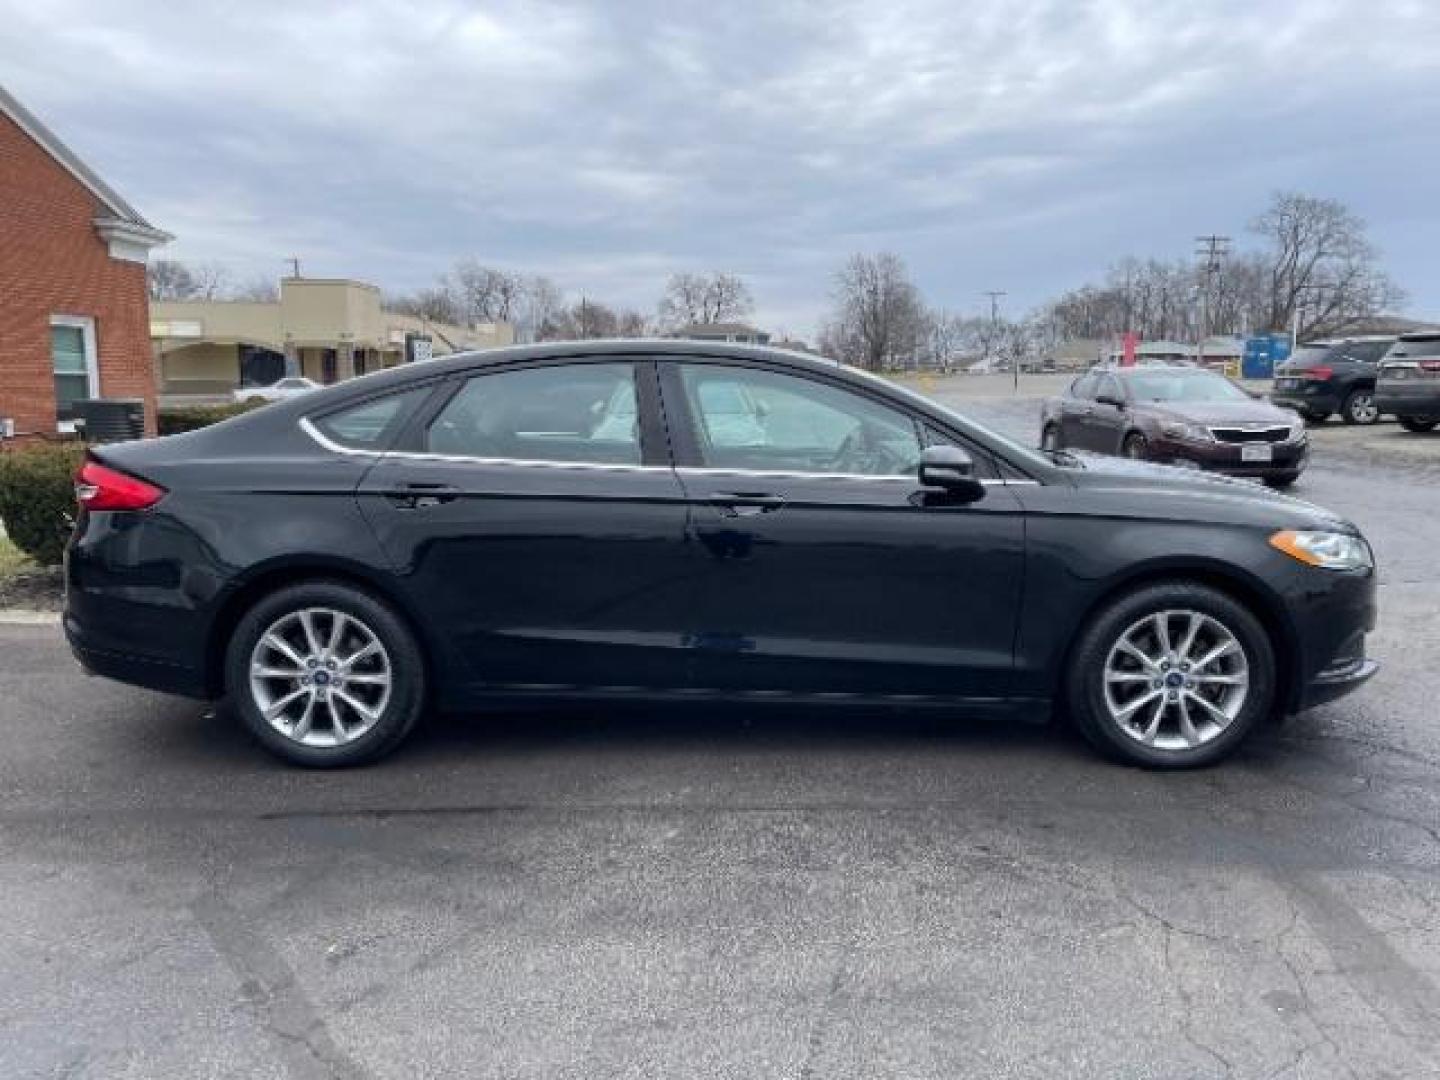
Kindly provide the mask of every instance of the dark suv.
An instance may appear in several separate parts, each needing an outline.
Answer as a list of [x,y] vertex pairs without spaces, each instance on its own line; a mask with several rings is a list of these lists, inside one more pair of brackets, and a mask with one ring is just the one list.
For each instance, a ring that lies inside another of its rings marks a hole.
[[1385,412],[1395,414],[1403,427],[1412,432],[1429,432],[1440,423],[1440,332],[1403,334],[1385,355],[1380,367],[1376,395],[1377,406]]
[[1374,402],[1378,363],[1396,339],[1392,335],[1307,343],[1298,348],[1288,361],[1276,369],[1271,400],[1276,404],[1296,410],[1308,421],[1319,422],[1338,412],[1345,424],[1374,424],[1382,414]]

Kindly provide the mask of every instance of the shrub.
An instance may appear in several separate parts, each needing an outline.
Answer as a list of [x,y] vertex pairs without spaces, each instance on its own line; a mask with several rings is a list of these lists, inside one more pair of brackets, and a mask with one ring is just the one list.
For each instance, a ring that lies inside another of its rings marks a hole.
[[0,452],[0,520],[13,543],[41,565],[58,565],[61,561],[69,523],[75,513],[74,474],[84,460],[85,446],[79,442],[65,442],[34,445]]
[[216,405],[199,405],[163,407],[157,412],[157,431],[159,435],[169,435],[199,429],[242,414],[261,406],[264,402],[243,401]]

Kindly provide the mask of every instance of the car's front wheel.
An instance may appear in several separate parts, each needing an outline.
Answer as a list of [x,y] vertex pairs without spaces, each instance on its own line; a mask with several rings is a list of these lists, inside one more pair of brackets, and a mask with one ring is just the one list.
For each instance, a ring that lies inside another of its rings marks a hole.
[[1144,460],[1148,458],[1149,449],[1146,437],[1142,433],[1134,432],[1126,437],[1122,445],[1122,452],[1125,457],[1136,460]]
[[1440,422],[1440,418],[1428,417],[1402,416],[1397,418],[1402,427],[1413,433],[1424,433],[1432,431]]
[[1075,645],[1068,671],[1068,706],[1079,729],[1099,750],[1129,763],[1154,768],[1182,768],[1208,765],[1230,754],[1271,710],[1276,690],[1275,652],[1262,625],[1248,609],[1223,592],[1202,584],[1177,580],[1146,585],[1113,601],[1091,619]]
[[1050,423],[1044,426],[1041,438],[1041,449],[1047,452],[1055,452],[1061,450],[1058,424]]
[[366,592],[337,581],[314,581],[284,587],[261,600],[240,619],[227,649],[227,691],[233,707],[251,734],[270,751],[293,763],[313,767],[341,767],[372,761],[392,751],[411,731],[425,708],[424,661],[413,633],[391,607]]

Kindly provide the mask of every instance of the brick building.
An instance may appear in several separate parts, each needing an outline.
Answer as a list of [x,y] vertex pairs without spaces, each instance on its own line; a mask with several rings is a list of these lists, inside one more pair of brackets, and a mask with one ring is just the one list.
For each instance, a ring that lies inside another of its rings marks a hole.
[[147,251],[171,238],[150,224],[0,86],[0,433],[12,425],[15,435],[42,436],[70,429],[73,416],[69,403],[86,397],[139,398],[146,402],[147,427],[154,431],[155,381],[150,341],[146,272]]

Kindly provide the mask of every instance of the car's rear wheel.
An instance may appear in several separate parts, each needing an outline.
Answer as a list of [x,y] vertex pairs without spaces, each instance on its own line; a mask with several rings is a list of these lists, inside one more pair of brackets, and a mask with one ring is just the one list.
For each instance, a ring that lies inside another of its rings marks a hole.
[[336,581],[313,581],[285,587],[263,598],[240,619],[227,649],[227,694],[250,733],[270,751],[293,763],[313,767],[341,767],[374,760],[392,751],[412,730],[425,707],[424,659],[410,629],[388,605],[359,589]]
[[1361,388],[1351,391],[1342,402],[1341,416],[1344,423],[1350,425],[1371,425],[1378,421],[1380,414],[1375,404],[1373,391]]
[[1402,416],[1397,418],[1402,427],[1411,432],[1418,433],[1424,433],[1432,431],[1440,422],[1440,418],[1408,416]]
[[1059,428],[1057,424],[1051,423],[1045,425],[1042,431],[1041,442],[1041,449],[1048,452],[1054,452],[1060,450]]
[[1317,426],[1327,421],[1330,415],[1330,412],[1310,409],[1301,409],[1300,413],[1307,425]]
[[1148,441],[1143,434],[1136,432],[1126,436],[1122,446],[1122,450],[1125,457],[1136,460],[1144,460],[1148,458]]
[[1077,642],[1068,668],[1068,704],[1079,729],[1099,750],[1126,762],[1152,768],[1184,768],[1208,765],[1230,754],[1271,710],[1275,694],[1276,670],[1274,651],[1262,625],[1249,610],[1224,593],[1203,584],[1176,580],[1144,586],[1110,603],[1089,622]]

